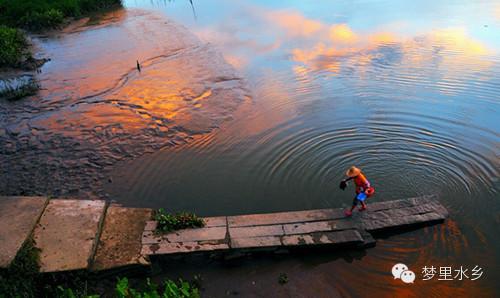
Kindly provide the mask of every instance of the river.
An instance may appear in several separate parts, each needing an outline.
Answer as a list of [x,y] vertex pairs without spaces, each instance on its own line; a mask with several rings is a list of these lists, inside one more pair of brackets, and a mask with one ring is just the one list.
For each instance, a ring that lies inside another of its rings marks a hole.
[[[3,193],[31,193],[31,189],[65,195],[111,198],[127,206],[163,207],[170,211],[189,210],[207,216],[350,206],[352,189],[342,192],[337,185],[349,166],[358,165],[377,189],[373,200],[388,200],[436,193],[450,212],[450,218],[445,224],[379,240],[377,247],[363,251],[251,260],[237,266],[191,264],[170,269],[170,275],[202,273],[208,294],[217,297],[235,292],[245,296],[344,297],[494,297],[500,295],[497,281],[500,276],[500,204],[499,200],[500,132],[500,4],[495,1],[313,1],[193,1],[126,0],[125,8],[94,24],[52,37],[38,37],[42,53],[55,58],[41,69],[42,101],[0,106],[7,128],[0,132],[9,141],[3,148]],[[428,282],[421,279],[423,266],[466,268],[482,267],[483,275],[478,279],[440,281],[437,276]],[[416,283],[409,286],[391,278],[390,269],[397,262],[405,263],[418,274]],[[282,287],[276,282],[280,272],[286,272],[291,282]],[[54,170],[22,171],[46,166]],[[140,73],[135,68],[136,58],[143,65]],[[26,145],[19,145],[20,136],[28,139]]]

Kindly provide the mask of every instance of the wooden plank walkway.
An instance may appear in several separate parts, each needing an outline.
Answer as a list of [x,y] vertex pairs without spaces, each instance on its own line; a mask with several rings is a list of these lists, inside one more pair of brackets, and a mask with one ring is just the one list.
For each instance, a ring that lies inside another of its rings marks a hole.
[[56,199],[51,200],[41,197],[0,197],[0,268],[8,267],[22,244],[32,235],[36,246],[40,251],[41,272],[53,272],[84,269],[96,271],[136,265],[149,265],[149,256],[158,255],[180,255],[188,253],[218,252],[231,252],[244,250],[279,249],[295,247],[343,245],[357,247],[366,247],[375,244],[374,236],[381,232],[392,230],[401,231],[406,228],[443,222],[448,216],[448,212],[438,201],[436,195],[422,197],[371,203],[366,212],[355,212],[352,217],[345,217],[342,209],[326,209],[232,216],[209,217],[205,218],[206,226],[198,229],[186,229],[159,235],[155,231],[157,223],[151,220],[152,209],[128,208],[113,204],[109,208],[105,201],[95,201]]

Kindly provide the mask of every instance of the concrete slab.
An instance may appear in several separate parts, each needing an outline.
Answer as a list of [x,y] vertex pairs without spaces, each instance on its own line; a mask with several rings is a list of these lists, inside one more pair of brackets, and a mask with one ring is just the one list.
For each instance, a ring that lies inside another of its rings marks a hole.
[[317,210],[296,211],[262,214],[243,215],[235,216],[229,216],[228,221],[229,227],[238,227],[258,225],[267,225],[291,223],[317,221],[339,219],[345,217],[342,210],[338,209],[319,209]]
[[283,225],[266,225],[262,226],[240,227],[229,228],[229,234],[230,238],[246,238],[266,236],[280,236],[284,235]]
[[322,232],[318,232],[309,234],[295,235],[290,235],[282,237],[283,244],[287,246],[313,245],[332,244],[344,244],[363,243],[364,240],[360,234],[357,230],[342,230],[344,231]]
[[168,242],[191,242],[196,241],[217,240],[221,240],[225,239],[227,230],[226,227],[210,227],[208,228],[204,228],[184,229],[169,233],[157,235],[152,231],[144,231],[142,238],[142,244],[150,244]]
[[217,241],[195,241],[193,242],[188,242],[168,243],[164,242],[159,244],[151,244],[143,245],[141,253],[144,255],[156,255],[163,254],[161,255],[176,254],[188,253],[197,252],[202,252],[222,250],[228,250],[229,248],[228,244]]
[[141,254],[142,245],[141,240],[142,235],[146,222],[150,220],[152,213],[152,209],[140,208],[128,208],[117,206],[110,206],[107,210],[104,221],[104,223],[99,242],[91,269],[95,271],[110,269],[123,266],[132,265],[148,265],[149,261]]
[[282,245],[281,241],[279,236],[261,236],[263,237],[240,238],[231,238],[231,248],[239,249],[244,248],[251,248],[270,247],[274,247],[274,246],[278,247]]
[[440,214],[434,212],[430,212],[425,214],[416,214],[410,215],[403,217],[397,217],[393,218],[387,217],[380,217],[379,219],[375,219],[363,220],[363,228],[369,232],[379,232],[384,230],[391,229],[400,228],[398,229],[424,224],[430,224],[444,221],[445,217]]
[[0,268],[4,268],[8,267],[15,257],[18,251],[31,234],[48,200],[46,197],[24,197],[2,196],[0,200]]
[[437,201],[435,196],[422,197],[383,202],[370,203],[367,211],[361,213],[357,212],[351,217],[345,217],[342,209],[329,209],[259,214],[234,216],[213,218],[207,221],[207,227],[199,229],[187,229],[159,236],[154,234],[155,222],[148,222],[143,237],[143,254],[169,254],[184,253],[196,251],[212,251],[217,250],[270,248],[288,246],[343,244],[357,246],[375,246],[375,240],[371,233],[389,228],[398,229],[421,223],[433,223],[444,220],[448,215],[446,209]]
[[353,221],[342,219],[343,220],[325,221],[313,222],[299,223],[289,224],[283,225],[284,227],[285,234],[289,235],[296,234],[301,234],[317,232],[338,230],[353,229],[355,228],[355,224]]
[[51,272],[84,269],[87,268],[93,251],[99,224],[103,216],[105,205],[105,201],[77,200],[68,200],[58,199],[56,200],[50,200],[34,232],[34,239],[36,243],[36,247],[40,249],[40,264],[42,272]]

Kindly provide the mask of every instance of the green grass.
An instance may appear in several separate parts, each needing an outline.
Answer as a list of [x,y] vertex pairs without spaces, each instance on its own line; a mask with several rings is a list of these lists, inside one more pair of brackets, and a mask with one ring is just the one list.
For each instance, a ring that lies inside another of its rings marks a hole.
[[39,269],[38,261],[39,259],[39,251],[35,248],[32,240],[28,240],[19,251],[15,258],[8,269],[3,269],[0,273],[0,297],[5,294],[5,297],[36,297],[36,286]]
[[170,214],[166,212],[162,207],[156,213],[155,211],[154,220],[158,221],[158,225],[156,231],[160,233],[170,232],[176,230],[190,228],[200,228],[205,226],[205,223],[202,218],[199,217],[192,213],[182,212],[174,214]]

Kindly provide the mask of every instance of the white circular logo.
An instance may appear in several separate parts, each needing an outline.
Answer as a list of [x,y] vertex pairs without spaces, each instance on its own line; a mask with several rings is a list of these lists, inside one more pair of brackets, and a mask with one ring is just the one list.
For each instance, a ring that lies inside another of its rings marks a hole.
[[400,277],[403,282],[406,283],[413,283],[415,280],[415,273],[413,271],[407,270],[402,272]]
[[394,277],[394,279],[397,279],[401,277],[401,275],[403,272],[408,270],[408,268],[405,264],[399,263],[392,267],[392,274]]

